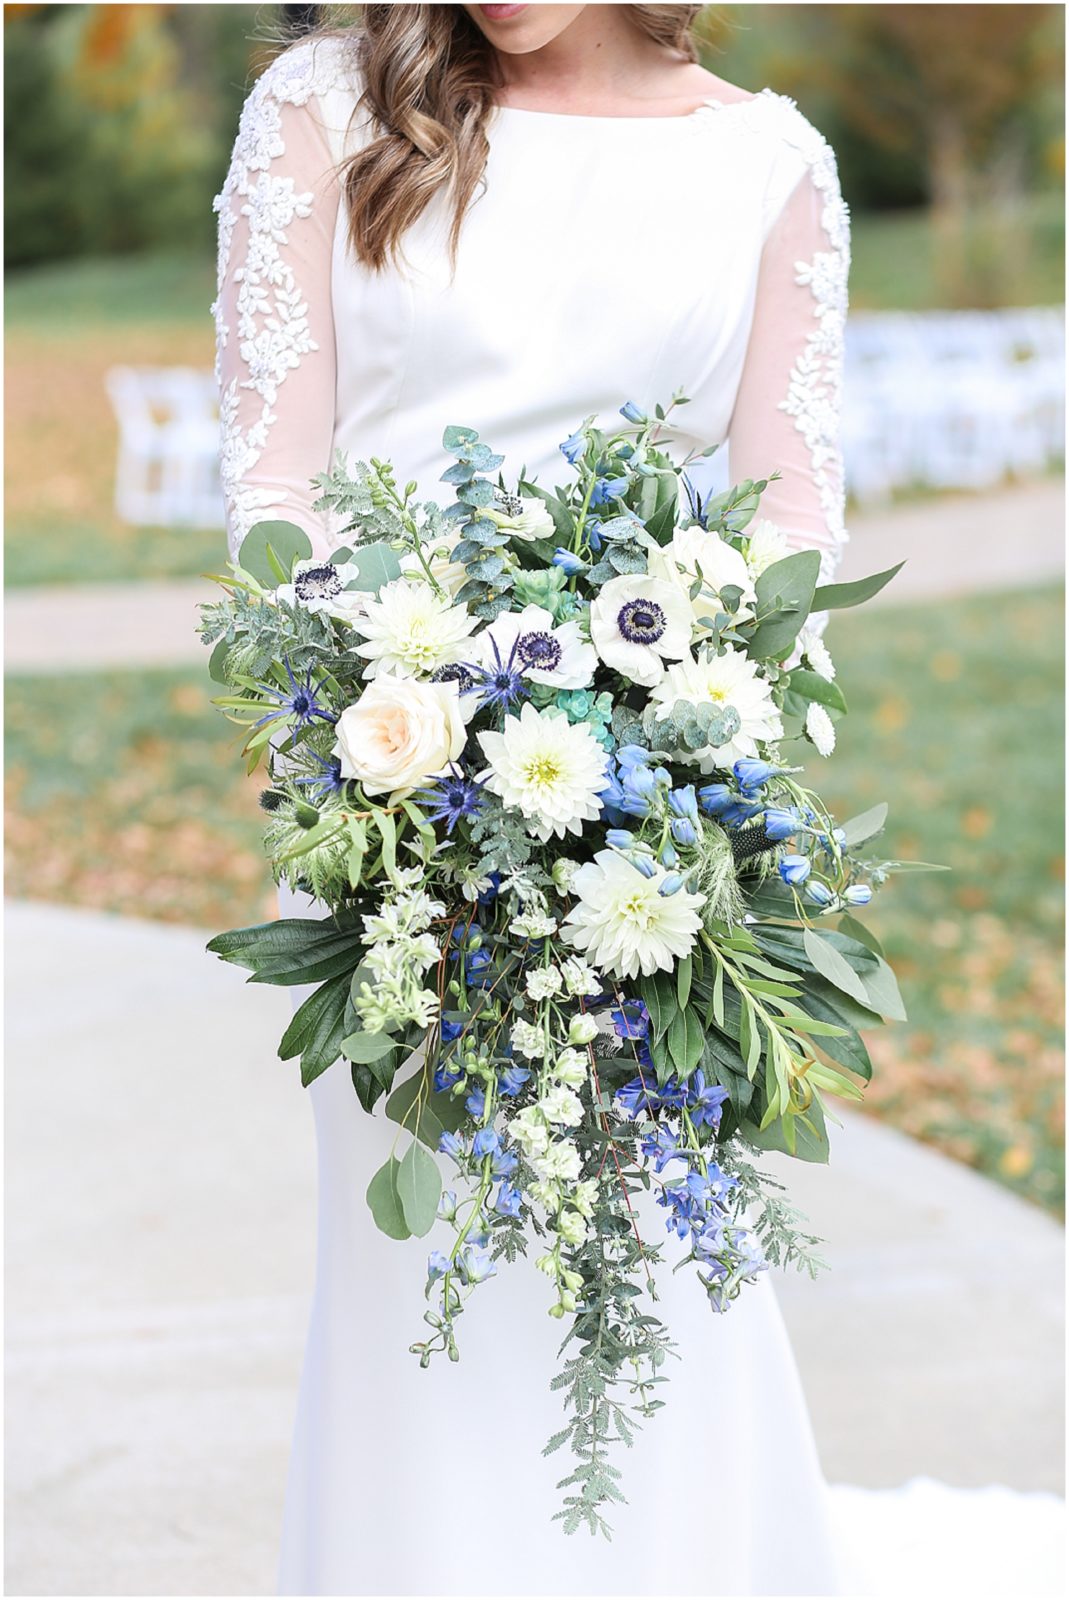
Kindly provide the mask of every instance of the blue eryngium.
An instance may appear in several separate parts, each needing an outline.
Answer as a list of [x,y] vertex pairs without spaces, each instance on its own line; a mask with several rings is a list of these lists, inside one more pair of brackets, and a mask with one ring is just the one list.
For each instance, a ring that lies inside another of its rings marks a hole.
[[796,808],[770,807],[763,812],[763,823],[766,834],[771,840],[780,841],[794,834],[800,825]]
[[872,890],[869,885],[861,884],[855,884],[845,889],[844,898],[849,904],[861,906],[869,903],[872,898]]
[[779,873],[784,882],[790,885],[798,885],[804,883],[811,871],[811,863],[808,857],[800,854],[790,854],[784,856],[779,863]]

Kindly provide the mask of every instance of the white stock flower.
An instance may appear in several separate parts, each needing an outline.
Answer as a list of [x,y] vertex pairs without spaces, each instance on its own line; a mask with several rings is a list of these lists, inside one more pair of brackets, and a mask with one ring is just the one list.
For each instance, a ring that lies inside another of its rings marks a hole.
[[598,1189],[597,1182],[591,1178],[577,1182],[570,1196],[571,1204],[585,1217],[591,1216],[597,1199]]
[[428,675],[438,667],[464,659],[471,650],[470,635],[478,622],[464,606],[436,593],[428,583],[399,577],[383,586],[376,597],[367,599],[366,613],[358,625],[366,641],[356,647],[356,652],[370,660],[363,676],[372,680],[386,671],[407,677]]
[[368,796],[390,792],[393,798],[403,796],[423,781],[442,774],[460,756],[466,741],[466,728],[460,712],[457,686],[453,683],[425,683],[384,673],[365,689],[358,702],[342,711],[335,728],[334,754],[339,757],[342,778],[359,780]]
[[557,1222],[557,1229],[562,1239],[568,1244],[576,1247],[584,1243],[590,1234],[590,1229],[583,1217],[577,1210],[565,1209]]
[[569,1140],[556,1140],[548,1145],[545,1151],[534,1155],[531,1162],[537,1173],[544,1180],[556,1180],[563,1183],[571,1182],[578,1178],[581,1170],[581,1158],[577,1147]]
[[508,809],[518,810],[529,820],[531,832],[544,843],[554,836],[563,837],[567,832],[580,833],[584,822],[595,820],[602,810],[598,795],[605,782],[606,753],[585,724],[571,724],[564,715],[551,709],[539,712],[528,701],[519,716],[507,716],[502,732],[484,731],[477,735],[490,766],[484,780]]
[[510,661],[513,669],[532,681],[563,689],[579,689],[591,684],[597,665],[597,656],[593,646],[582,638],[579,623],[573,620],[557,625],[550,612],[536,605],[528,605],[521,612],[504,611],[475,639],[473,659],[488,670]]
[[593,969],[585,961],[573,956],[566,959],[562,965],[562,973],[566,990],[570,996],[592,996],[602,992],[603,984]]
[[545,1151],[549,1147],[550,1131],[547,1123],[537,1104],[525,1108],[510,1120],[508,1125],[509,1133],[520,1145],[528,1159]]
[[542,1057],[545,1052],[545,1042],[542,1030],[523,1019],[517,1019],[513,1024],[510,1035],[510,1039],[513,1050],[527,1059],[533,1060]]
[[705,655],[673,665],[651,693],[650,700],[661,709],[655,711],[654,732],[657,721],[668,717],[676,701],[683,700],[696,704],[732,705],[740,717],[740,728],[725,744],[679,752],[678,759],[699,765],[702,772],[731,767],[737,759],[757,757],[759,740],[772,740],[782,737],[782,723],[767,681],[759,676],[756,663],[741,651],[729,648],[719,655]]
[[677,584],[643,574],[616,577],[604,584],[590,607],[591,640],[602,661],[636,684],[649,688],[658,683],[665,673],[664,658],[679,660],[689,653],[693,614],[685,590]]
[[518,937],[527,940],[549,937],[556,931],[557,925],[556,919],[543,912],[534,910],[525,910],[510,923],[509,931]]
[[755,579],[770,566],[790,553],[786,537],[776,525],[766,518],[756,523],[745,547],[745,559]]
[[[721,590],[729,586],[738,588],[743,593],[734,619],[742,622],[752,616],[752,608],[756,601],[752,575],[742,554],[715,533],[695,525],[676,530],[669,544],[649,553],[648,562],[650,573],[678,584],[688,601],[696,626],[702,617],[712,616],[720,608],[717,598]],[[690,589],[701,578],[702,589],[694,599],[690,599]]]
[[588,1077],[588,1065],[586,1056],[574,1048],[566,1048],[558,1056],[553,1069],[553,1076],[561,1083],[571,1088],[578,1088],[586,1082]]
[[489,506],[480,508],[480,515],[490,519],[513,538],[525,542],[541,539],[555,539],[555,525],[545,504],[538,496],[508,495],[503,504],[497,501]]
[[689,953],[701,924],[698,912],[706,897],[680,888],[675,894],[663,895],[658,891],[668,874],[661,870],[648,880],[617,852],[604,849],[578,873],[574,887],[580,902],[565,916],[565,932],[571,943],[589,954],[600,968],[625,979],[670,969]]
[[550,1088],[541,1098],[539,1102],[544,1115],[549,1123],[573,1127],[582,1121],[582,1103],[572,1089],[562,1084],[557,1084]]
[[817,703],[811,703],[807,710],[805,720],[805,732],[823,758],[831,755],[835,747],[836,738],[834,725],[826,709]]
[[525,985],[527,993],[535,1002],[550,998],[560,992],[563,980],[559,969],[553,966],[537,968],[528,972]]

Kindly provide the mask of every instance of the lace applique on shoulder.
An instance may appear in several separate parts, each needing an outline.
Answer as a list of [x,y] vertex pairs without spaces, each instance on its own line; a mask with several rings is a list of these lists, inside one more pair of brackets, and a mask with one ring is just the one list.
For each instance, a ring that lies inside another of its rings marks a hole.
[[[311,216],[313,193],[299,192],[293,178],[271,172],[273,162],[285,154],[281,109],[284,104],[300,106],[346,81],[352,62],[351,48],[341,39],[304,40],[271,61],[245,100],[225,184],[212,203],[218,218],[217,296],[212,306],[216,335],[216,379],[219,391],[221,476],[232,544],[235,548],[273,497],[242,482],[261,456],[272,424],[278,389],[303,356],[319,348],[309,332],[307,303],[285,252],[292,226]],[[248,219],[248,241],[245,257],[232,271],[234,329],[227,324],[222,290],[231,272],[234,232],[240,217]],[[248,376],[222,381],[222,354],[232,336],[237,337],[240,357]],[[251,423],[239,416],[240,389],[253,392],[261,404]]]

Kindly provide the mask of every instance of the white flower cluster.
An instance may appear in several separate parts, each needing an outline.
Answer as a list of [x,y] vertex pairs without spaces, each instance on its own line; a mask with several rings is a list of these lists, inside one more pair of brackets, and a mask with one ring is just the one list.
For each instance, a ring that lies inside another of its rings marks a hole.
[[410,1023],[428,1028],[438,1012],[438,994],[422,985],[425,971],[440,960],[441,952],[436,938],[428,931],[434,919],[445,915],[445,908],[418,886],[423,872],[418,868],[404,868],[396,874],[399,892],[393,899],[384,902],[379,912],[362,918],[367,944],[363,963],[375,978],[374,987],[364,980],[352,1000],[365,1032],[378,1033]]

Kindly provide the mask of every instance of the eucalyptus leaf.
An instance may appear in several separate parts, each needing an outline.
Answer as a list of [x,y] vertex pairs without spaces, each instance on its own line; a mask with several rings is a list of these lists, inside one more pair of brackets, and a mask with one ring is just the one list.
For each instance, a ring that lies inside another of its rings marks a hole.
[[[298,525],[282,520],[268,520],[254,524],[242,542],[238,557],[239,566],[266,587],[274,589],[280,581],[288,581],[294,561],[311,559],[312,547],[308,536]],[[279,566],[284,570],[285,579],[280,579],[277,571],[270,558],[269,551],[273,553]]]
[[384,542],[378,542],[359,548],[352,559],[358,573],[346,585],[347,590],[376,593],[386,584],[397,578],[401,573],[400,558],[390,545]]
[[853,582],[822,586],[816,589],[813,599],[813,610],[841,609],[858,605],[868,600],[885,587],[905,565],[903,561],[884,571]]
[[405,1223],[412,1234],[421,1238],[429,1232],[435,1220],[442,1189],[441,1175],[437,1163],[420,1142],[413,1140],[400,1162],[396,1176],[396,1187],[401,1203]]
[[411,1237],[411,1230],[407,1223],[398,1186],[399,1162],[392,1156],[373,1176],[366,1192],[366,1198],[376,1225],[390,1238],[401,1240]]

